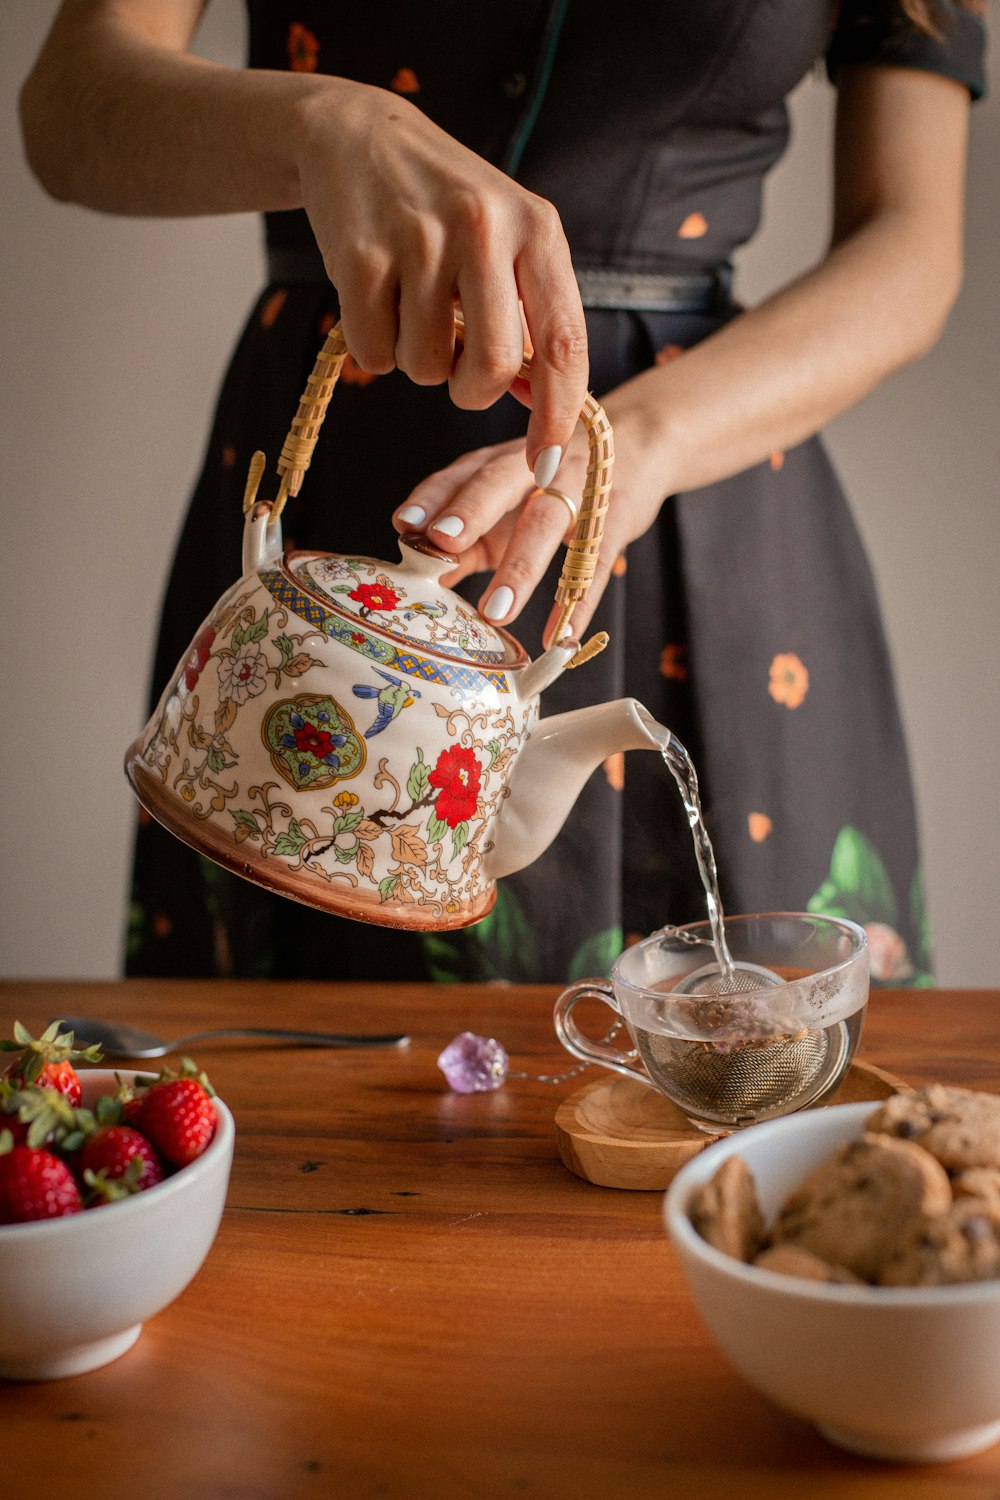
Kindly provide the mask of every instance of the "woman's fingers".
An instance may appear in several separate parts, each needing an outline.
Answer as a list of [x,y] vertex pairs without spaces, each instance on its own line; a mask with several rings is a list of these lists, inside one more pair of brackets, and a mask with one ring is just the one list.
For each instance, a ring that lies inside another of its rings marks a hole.
[[[569,251],[556,210],[537,199],[532,235],[518,259],[516,270],[518,287],[532,349],[531,410],[526,439],[526,459],[534,471],[541,455],[548,453],[545,473],[537,480],[543,487],[551,482],[558,470],[558,459],[550,450],[565,450],[574,432],[587,396],[589,375],[588,342],[585,317]],[[550,470],[555,457],[556,470]]]
[[[346,342],[358,364],[375,374],[397,367],[421,385],[449,381],[453,399],[461,408],[482,409],[499,399],[519,375],[527,339],[533,348],[531,407],[526,454],[529,472],[544,450],[551,468],[570,440],[586,395],[588,375],[586,326],[569,249],[556,209],[459,143],[412,105],[384,91],[345,82],[337,85],[337,109],[310,109],[299,168],[303,200],[331,279],[338,289]],[[462,307],[466,337],[455,358],[454,304]]]
[[389,256],[378,258],[373,255],[365,262],[349,260],[341,277],[339,292],[344,340],[353,357],[362,369],[372,374],[385,374],[396,367],[396,351],[399,334],[399,285],[395,265]]
[[450,379],[450,393],[456,405],[465,409],[484,409],[503,397],[520,370],[524,357],[524,334],[511,253],[504,245],[505,227],[501,222],[493,227],[488,213],[476,232],[466,233],[455,287],[464,322],[463,338]]
[[489,585],[479,603],[479,609],[485,618],[495,623],[506,623],[514,620],[542,578],[552,558],[565,540],[575,521],[576,505],[543,490],[533,490],[521,508],[510,538]]

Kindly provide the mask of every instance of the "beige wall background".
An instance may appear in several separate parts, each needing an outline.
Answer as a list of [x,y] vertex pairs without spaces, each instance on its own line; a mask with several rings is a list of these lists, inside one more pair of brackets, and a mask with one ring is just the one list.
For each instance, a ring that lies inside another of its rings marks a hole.
[[[185,222],[112,220],[47,201],[24,166],[16,120],[16,94],[56,10],[54,0],[5,7],[2,52],[3,360],[0,413],[6,495],[2,620],[4,707],[0,724],[3,854],[0,864],[0,972],[7,977],[113,977],[119,974],[134,804],[120,768],[124,749],[141,726],[154,628],[169,556],[200,458],[224,362],[260,281],[261,259],[258,224],[252,217]],[[994,98],[974,110],[969,195],[968,267],[964,291],[942,341],[925,362],[897,376],[829,430],[830,447],[853,501],[879,579],[912,750],[941,983],[952,986],[1000,984],[996,917],[1000,892],[999,510],[1000,388],[1000,106]],[[793,146],[769,190],[765,230],[740,262],[739,293],[750,302],[820,256],[826,239],[832,92],[819,74],[803,82],[793,101]],[[222,62],[242,60],[243,22],[239,0],[213,0],[197,48]]]

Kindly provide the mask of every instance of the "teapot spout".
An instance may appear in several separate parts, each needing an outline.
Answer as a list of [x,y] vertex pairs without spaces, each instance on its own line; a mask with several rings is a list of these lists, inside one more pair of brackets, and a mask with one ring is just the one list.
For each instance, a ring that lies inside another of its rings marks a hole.
[[542,854],[560,831],[581,789],[595,769],[613,753],[634,749],[665,750],[671,736],[636,699],[626,698],[541,719],[521,751],[495,832],[494,848],[488,853],[484,871],[491,881],[529,865]]

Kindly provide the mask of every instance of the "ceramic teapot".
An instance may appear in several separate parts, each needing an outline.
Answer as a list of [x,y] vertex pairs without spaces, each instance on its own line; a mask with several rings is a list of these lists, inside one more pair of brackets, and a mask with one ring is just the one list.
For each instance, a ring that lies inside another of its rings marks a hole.
[[591,445],[586,487],[555,598],[563,613],[551,647],[533,662],[509,633],[489,624],[439,579],[455,562],[421,538],[401,539],[398,565],[369,558],[283,549],[280,516],[285,500],[298,492],[347,350],[339,323],[326,338],[278,462],[280,485],[273,503],[256,498],[265,458],[255,453],[247,482],[242,573],[199,630],[148,724],[126,753],[125,772],[142,805],[174,834],[221,865],[274,891],[340,915],[396,927],[442,930],[472,924],[491,911],[499,878],[534,861],[555,838],[586,779],[612,752],[663,747],[665,730],[632,698],[539,719],[539,694],[566,669],[579,665],[607,642],[560,639],[562,629],[592,579],[610,487],[613,441],[606,415],[590,396],[581,415]]

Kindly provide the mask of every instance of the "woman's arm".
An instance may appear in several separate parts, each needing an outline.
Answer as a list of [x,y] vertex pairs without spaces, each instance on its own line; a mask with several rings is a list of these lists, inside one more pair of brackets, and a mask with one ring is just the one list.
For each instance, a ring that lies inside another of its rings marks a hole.
[[[648,528],[667,494],[697,489],[734,474],[810,436],[894,371],[928,351],[938,336],[959,289],[962,270],[962,237],[968,94],[964,87],[940,76],[908,70],[857,66],[843,70],[838,107],[835,222],[832,248],[822,264],[676,359],[648,370],[610,393],[604,402],[615,431],[614,489],[595,583],[572,619],[575,635],[584,630],[621,549]],[[493,591],[506,586],[514,602],[491,617],[513,620],[559,544],[567,520],[564,506],[547,497],[524,502],[524,484],[505,447],[467,456],[418,487],[396,518],[424,510],[423,527],[447,514],[463,521],[458,537],[431,531],[436,541],[459,556],[459,576],[483,569],[496,569],[481,606],[488,615]],[[558,487],[579,496],[586,464],[585,445],[578,435],[559,472]]]
[[[389,91],[326,75],[226,68],[187,53],[206,0],[66,0],[21,95],[22,126],[29,162],[42,184],[56,197],[115,214],[178,215],[305,208],[341,302],[345,335],[358,364],[375,373],[398,367],[421,384],[448,381],[456,404],[473,409],[489,406],[510,386],[523,358],[522,306],[540,371],[526,447],[530,467],[543,449],[564,448],[574,429],[587,384],[586,330],[569,252],[556,211],[448,136],[407,100]],[[467,328],[464,349],[456,353],[453,315],[456,298],[461,302]]]

